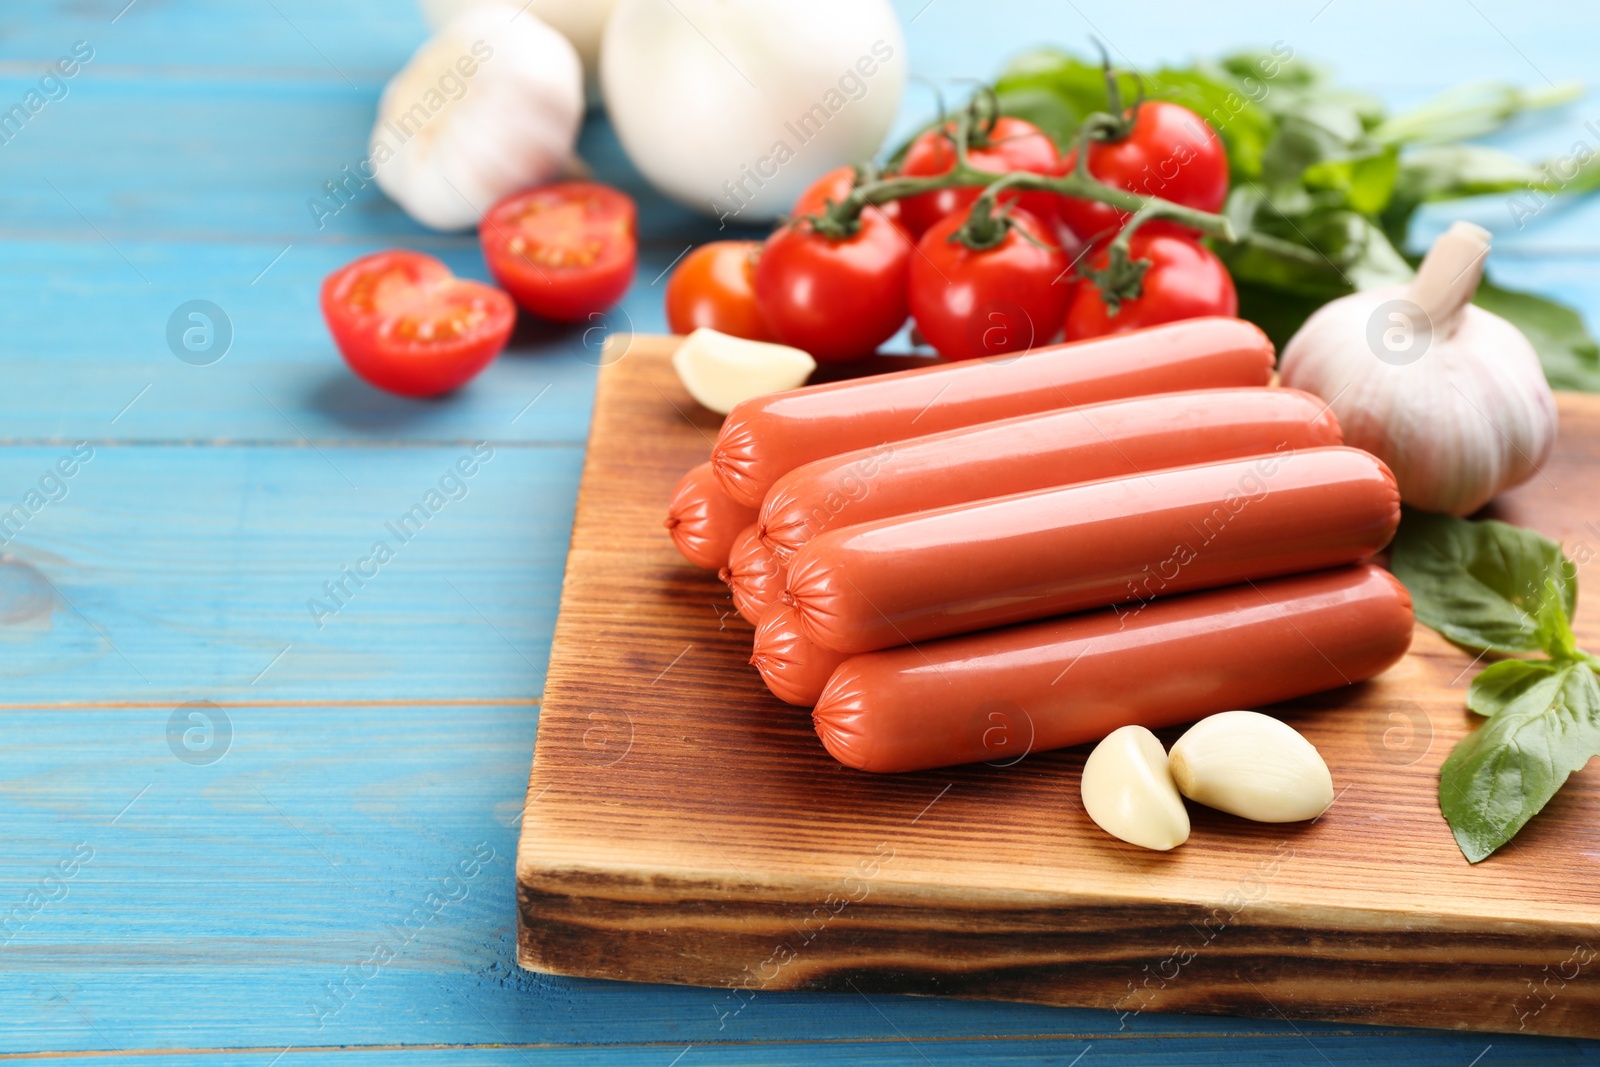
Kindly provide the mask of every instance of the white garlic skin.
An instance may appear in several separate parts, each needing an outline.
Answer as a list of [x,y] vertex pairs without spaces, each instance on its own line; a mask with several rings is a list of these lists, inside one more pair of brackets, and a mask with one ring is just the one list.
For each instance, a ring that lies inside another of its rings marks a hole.
[[1086,760],[1080,783],[1082,800],[1089,817],[1104,831],[1122,840],[1149,850],[1167,851],[1186,841],[1190,832],[1189,816],[1168,769],[1168,754],[1157,737],[1144,727],[1131,725],[1118,728],[1101,741]]
[[438,230],[456,230],[476,225],[490,206],[511,193],[548,181],[562,174],[572,154],[584,110],[582,68],[575,49],[560,33],[512,3],[492,2],[465,9],[422,45],[384,89],[369,145],[378,185],[416,221]]
[[1167,762],[1172,778],[1182,795],[1202,804],[1249,820],[1272,823],[1304,821],[1320,816],[1335,800],[1331,774],[1316,748],[1304,736],[1282,721],[1254,711],[1229,711],[1207,717],[1194,725],[1173,745]]
[[[572,43],[582,62],[586,80],[585,91],[590,101],[598,101],[598,67],[600,43],[605,23],[616,0],[531,0],[524,10],[558,31]],[[419,0],[419,7],[429,26],[436,30],[446,24],[463,11],[495,0]]]
[[1399,365],[1378,358],[1367,343],[1369,322],[1380,304],[1409,298],[1409,286],[1392,286],[1358,292],[1332,301],[1314,313],[1284,348],[1279,367],[1282,384],[1328,399],[1340,422],[1346,443],[1380,457],[1394,472],[1403,502],[1424,510],[1466,516],[1500,493],[1531,478],[1549,457],[1558,428],[1555,402],[1537,355],[1525,336],[1507,320],[1475,306],[1464,306],[1450,336],[1434,335],[1420,359]]

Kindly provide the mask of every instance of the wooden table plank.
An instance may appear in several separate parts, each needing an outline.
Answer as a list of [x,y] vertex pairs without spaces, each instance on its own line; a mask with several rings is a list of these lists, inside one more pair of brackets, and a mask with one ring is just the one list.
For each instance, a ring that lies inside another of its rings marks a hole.
[[[228,237],[336,243],[378,234],[420,245],[477,245],[472,232],[440,235],[411,220],[374,182],[350,176],[369,155],[368,140],[382,84],[353,88],[340,82],[326,85],[209,70],[163,73],[98,69],[92,60],[70,84],[68,95],[42,109],[3,147],[9,178],[0,188],[0,233],[109,238],[113,243],[140,236],[169,240],[212,242]],[[714,222],[658,195],[630,165],[607,123],[591,122],[583,130],[576,150],[587,164],[640,201],[639,234],[643,240],[704,239],[715,231]],[[18,99],[36,85],[37,74],[0,75],[0,99]],[[75,150],[85,143],[101,146],[94,154]],[[152,113],[164,116],[160,125],[146,121]],[[315,199],[328,213],[311,210]],[[107,172],[121,176],[108,184]],[[330,192],[328,181],[344,187]]]
[[98,63],[136,66],[149,70],[202,67],[224,71],[263,70],[303,83],[343,82],[341,72],[365,88],[400,65],[426,34],[426,27],[414,3],[375,0],[359,3],[328,4],[313,0],[169,0],[163,2],[116,0],[14,0],[6,5],[6,32],[0,39],[0,59],[18,64],[53,61],[76,40],[87,40],[95,47]]
[[[487,446],[490,458],[463,444],[398,448],[99,446],[64,485],[67,495],[30,515],[0,555],[2,704],[286,700],[533,699],[541,686],[581,453],[574,447]],[[0,448],[1,522],[9,515],[72,448],[65,446]],[[380,564],[379,541],[393,556]]]
[[[174,1054],[141,1054],[136,1062],[153,1067],[172,1067],[202,1063],[225,1067],[272,1067],[275,1056],[296,1067],[331,1063],[359,1067],[369,1064],[399,1064],[408,1067],[525,1067],[529,1063],[598,1067],[677,1062],[685,1067],[712,1065],[774,1067],[870,1063],[884,1067],[919,1067],[950,1062],[993,1065],[1068,1064],[1081,1054],[1083,1063],[1141,1064],[1150,1067],[1190,1067],[1207,1064],[1248,1067],[1310,1062],[1366,1067],[1391,1062],[1372,1056],[1375,1041],[1403,1042],[1399,1035],[1354,1035],[1316,1040],[1313,1047],[1297,1034],[1242,1042],[1239,1038],[1176,1034],[1157,1039],[1117,1037],[1046,1039],[1004,1039],[904,1040],[881,1018],[876,1028],[885,1035],[879,1039],[835,1043],[773,1042],[728,1045],[661,1042],[613,1045],[523,1045],[417,1049],[381,1045],[373,1048],[265,1048],[220,1052],[204,1050]],[[1498,1062],[1560,1065],[1593,1063],[1582,1049],[1511,1038],[1489,1043],[1442,1039],[1405,1057],[1411,1067],[1465,1067],[1479,1055],[1478,1067]],[[104,1064],[108,1057],[68,1055],[48,1062],[76,1067]]]
[[[522,1042],[540,1044],[626,1043],[753,1044],[877,1040],[884,1056],[899,1036],[945,1044],[982,1033],[1059,1049],[1073,1041],[1108,1040],[1150,1051],[1177,1034],[1192,1033],[1219,1049],[1258,1039],[1267,1049],[1302,1040],[1283,1022],[1142,1015],[1122,1020],[1105,1013],[874,996],[761,994],[735,1011],[719,991],[544,978],[516,970],[512,956],[510,860],[522,801],[520,779],[534,735],[530,707],[395,706],[227,707],[232,738],[215,762],[177,759],[166,736],[170,709],[9,709],[3,801],[7,863],[0,870],[0,902],[19,902],[66,856],[86,857],[65,881],[65,895],[26,917],[0,951],[0,1054],[40,1049],[257,1047]],[[394,930],[432,894],[452,900],[402,944]],[[1299,1023],[1319,1043],[1360,1042],[1362,1028]],[[379,939],[396,947],[392,962],[363,971]],[[1452,1055],[1482,1048],[1464,1035],[1440,1035]],[[350,992],[336,1012],[325,990],[343,981]],[[1524,1048],[1561,1050],[1562,1042],[1524,1042]],[[208,1010],[172,1011],[173,1003],[210,1005]]]
[[[583,330],[526,325],[485,374],[445,401],[416,401],[384,394],[353,378],[327,334],[316,300],[322,277],[355,256],[390,245],[380,239],[341,245],[296,245],[256,283],[251,282],[285,246],[257,241],[174,245],[124,237],[117,244],[151,280],[148,285],[111,249],[99,241],[11,241],[0,245],[0,328],[21,341],[6,364],[14,387],[0,397],[0,440],[212,441],[284,443],[347,441],[379,446],[394,442],[494,440],[582,445],[587,432],[599,336],[627,330],[630,317],[656,314],[657,293],[646,289],[608,320],[617,326],[585,337]],[[206,299],[222,308],[232,330],[232,346],[216,363],[196,366],[177,357],[166,340],[167,323],[183,304]],[[440,256],[464,276],[487,276],[477,247],[459,244]]]

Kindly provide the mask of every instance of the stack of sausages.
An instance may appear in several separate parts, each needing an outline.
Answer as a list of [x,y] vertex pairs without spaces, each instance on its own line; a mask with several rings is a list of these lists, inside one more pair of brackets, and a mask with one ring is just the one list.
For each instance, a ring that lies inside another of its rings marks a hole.
[[1270,388],[1274,350],[1256,326],[1215,317],[1034,350],[1007,361],[971,361],[793,390],[747,401],[728,415],[709,461],[688,472],[672,496],[666,525],[686,559],[720,573],[740,614],[756,626],[752,662],[779,699],[810,708],[822,744],[840,762],[867,771],[898,772],[980,761],[1008,763],[1032,752],[1093,741],[1128,723],[1158,728],[1224,710],[1259,706],[1371,678],[1404,656],[1412,635],[1411,599],[1389,573],[1365,561],[1389,542],[1400,520],[1395,478],[1379,459],[1347,446],[1327,404],[1295,389]]

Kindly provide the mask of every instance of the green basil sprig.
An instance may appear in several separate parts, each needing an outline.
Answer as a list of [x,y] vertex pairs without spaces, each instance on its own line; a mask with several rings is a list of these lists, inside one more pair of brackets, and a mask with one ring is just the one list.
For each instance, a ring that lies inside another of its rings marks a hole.
[[1547,659],[1504,659],[1483,670],[1470,684],[1466,706],[1487,721],[1457,744],[1440,769],[1439,804],[1461,851],[1470,862],[1478,863],[1512,838],[1600,748],[1600,660],[1579,648],[1570,626],[1577,599],[1576,570],[1557,544],[1531,531],[1496,521],[1475,522],[1407,509],[1391,551],[1391,569],[1412,594],[1417,618],[1456,644],[1475,650],[1519,654],[1543,652]]

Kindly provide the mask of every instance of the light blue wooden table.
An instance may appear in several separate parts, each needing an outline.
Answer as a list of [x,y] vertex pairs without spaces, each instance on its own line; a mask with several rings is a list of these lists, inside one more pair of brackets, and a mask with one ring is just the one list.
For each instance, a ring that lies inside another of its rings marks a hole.
[[[923,999],[764,994],[722,1025],[711,991],[544,978],[519,971],[514,960],[512,858],[591,401],[594,358],[572,334],[530,331],[470,389],[439,403],[409,403],[376,394],[350,377],[327,340],[315,302],[321,276],[358,254],[395,244],[433,250],[464,275],[485,275],[474,238],[424,233],[372,188],[319,232],[306,203],[342,165],[360,160],[379,88],[424,34],[406,0],[7,0],[0,14],[0,110],[21,99],[49,65],[84,41],[93,58],[0,152],[0,513],[38,494],[0,553],[0,1058],[71,1063],[604,1063],[1029,1062],[1506,1064],[1600,1062],[1600,1044],[1252,1020],[1140,1016],[1123,1031],[1109,1013]],[[1530,83],[1595,75],[1596,9],[1481,0],[1405,5],[1349,0],[1232,4],[1220,15],[1196,5],[902,0],[913,68],[932,78],[988,75],[1022,43],[1100,37],[1140,65],[1281,39],[1399,104],[1478,75]],[[1503,230],[1491,272],[1600,313],[1600,205],[1550,212],[1521,232],[1493,202],[1477,213]],[[590,122],[582,148],[599,173],[639,196],[644,262],[624,309],[636,331],[661,330],[659,271],[714,228],[645,191],[600,120]],[[335,616],[316,626],[306,605],[480,439],[494,455],[451,503]],[[175,359],[164,338],[170,314],[191,299],[221,306],[234,334],[225,359],[202,367]],[[1566,148],[1600,112],[1596,96],[1558,116],[1525,123],[1500,141],[1531,153]],[[182,736],[197,701],[216,729]],[[928,97],[912,93],[901,128],[927,112]],[[395,951],[387,966],[363,967],[380,941]]]

